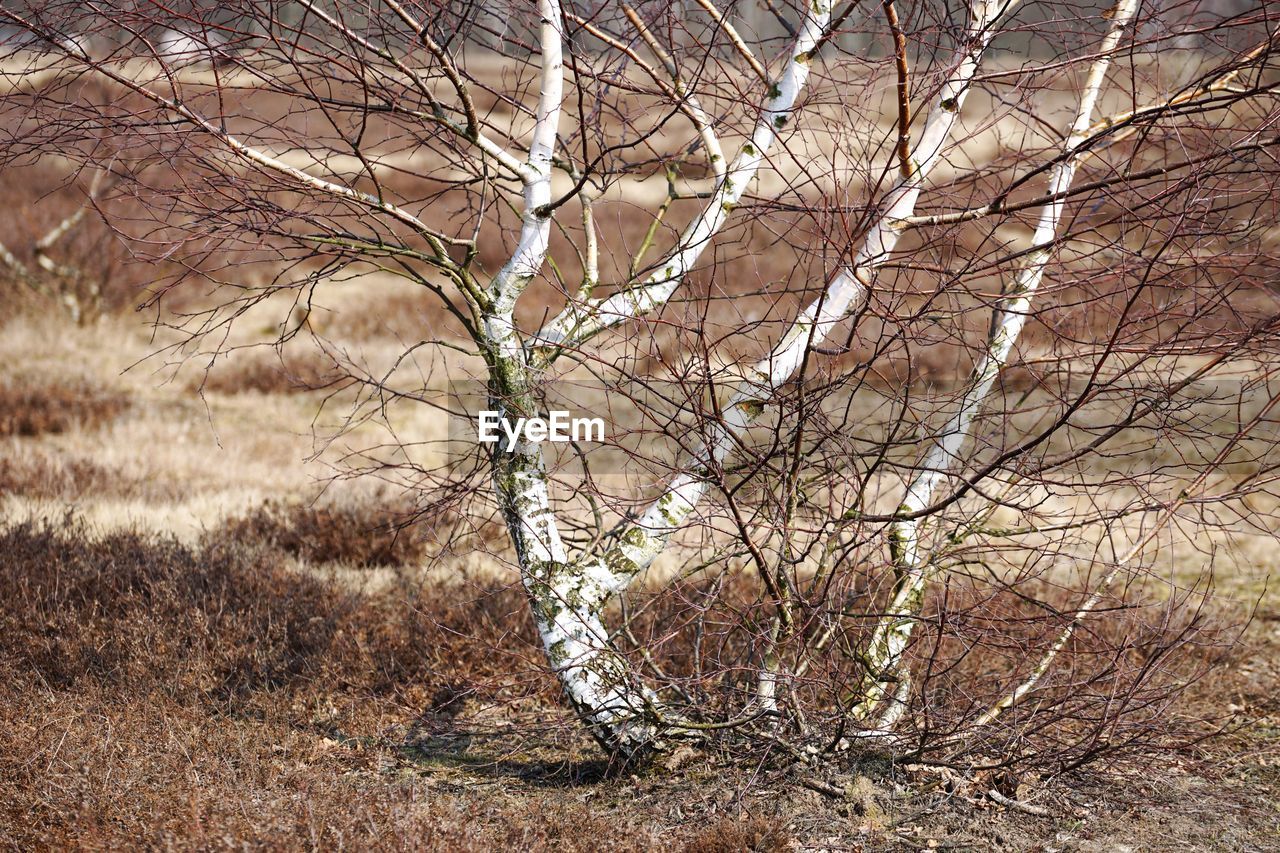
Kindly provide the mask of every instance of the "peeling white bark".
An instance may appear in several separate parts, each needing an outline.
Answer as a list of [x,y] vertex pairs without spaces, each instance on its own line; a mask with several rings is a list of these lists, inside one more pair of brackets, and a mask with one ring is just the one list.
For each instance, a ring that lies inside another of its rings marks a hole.
[[[513,453],[495,453],[495,483],[506,514],[543,643],[568,697],[605,747],[634,755],[650,748],[659,734],[654,697],[636,681],[624,659],[609,645],[600,614],[609,596],[623,588],[660,551],[671,531],[683,522],[707,488],[706,469],[728,455],[737,437],[759,413],[761,399],[795,373],[812,338],[824,336],[866,290],[859,278],[846,269],[831,282],[825,296],[810,306],[737,391],[726,412],[725,423],[716,427],[691,471],[676,477],[666,493],[605,557],[568,564],[547,495],[545,468],[538,446],[517,445]],[[728,168],[717,168],[717,189],[708,205],[686,230],[676,250],[644,284],[609,298],[569,306],[530,342],[539,346],[577,344],[599,331],[665,303],[721,227],[785,125],[808,76],[811,55],[830,20],[830,2],[818,0],[810,8],[782,76],[769,95],[752,136]],[[535,404],[529,393],[527,348],[521,345],[513,320],[515,302],[546,259],[550,221],[542,208],[550,201],[550,160],[555,138],[554,124],[560,101],[559,34],[549,34],[550,21],[559,27],[558,3],[543,2],[543,76],[537,123],[526,168],[524,221],[517,250],[492,281],[484,320],[498,407],[530,408]],[[694,102],[692,114],[711,157],[722,159],[710,121]]]
[[[634,677],[626,660],[611,647],[601,616],[609,591],[608,578],[588,567],[570,566],[550,500],[541,444],[522,441],[510,448],[498,446],[492,456],[495,488],[512,537],[535,622],[551,666],[572,706],[605,748],[636,757],[655,745],[654,699]],[[558,0],[540,0],[542,65],[539,102],[527,161],[523,165],[525,206],[520,237],[515,252],[490,283],[482,330],[496,409],[522,416],[536,411],[526,352],[512,318],[516,302],[545,263],[552,219],[543,207],[551,201],[551,168],[563,95],[562,17]]]

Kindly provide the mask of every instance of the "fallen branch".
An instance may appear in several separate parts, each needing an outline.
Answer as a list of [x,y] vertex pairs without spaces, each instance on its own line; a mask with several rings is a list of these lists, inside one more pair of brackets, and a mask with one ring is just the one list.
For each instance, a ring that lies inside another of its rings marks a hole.
[[1051,816],[1051,812],[1045,808],[1020,801],[1009,797],[992,788],[985,792],[986,796],[993,801],[1003,806],[1035,816],[1042,817]]

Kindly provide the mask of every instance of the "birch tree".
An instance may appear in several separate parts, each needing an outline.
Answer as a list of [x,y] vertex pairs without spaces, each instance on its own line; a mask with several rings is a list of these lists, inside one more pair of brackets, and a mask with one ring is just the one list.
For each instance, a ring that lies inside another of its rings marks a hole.
[[[217,339],[254,305],[311,305],[327,287],[358,288],[363,277],[392,278],[436,296],[458,334],[429,330],[385,371],[350,364],[352,422],[402,404],[432,406],[426,384],[407,382],[402,367],[433,348],[444,366],[479,365],[491,408],[507,423],[544,415],[546,389],[558,376],[671,377],[696,404],[668,467],[625,500],[563,472],[528,434],[486,445],[484,474],[400,465],[421,496],[472,494],[467,513],[499,512],[550,670],[579,719],[606,751],[636,760],[680,741],[742,735],[801,758],[851,748],[969,755],[1038,738],[1046,720],[1062,726],[1074,760],[1095,754],[1128,716],[1146,721],[1190,676],[1146,663],[1204,637],[1202,589],[1180,577],[1149,606],[1162,616],[1144,629],[1090,630],[1125,610],[1147,567],[1224,522],[1209,510],[1269,495],[1274,305],[1263,286],[1274,238],[1276,115],[1273,26],[1261,12],[1212,17],[1204,3],[1147,11],[1138,0],[1082,7],[1065,23],[1054,4],[1014,0],[931,3],[600,4],[530,0],[499,21],[478,4],[243,0],[220,4],[6,3],[0,16],[14,34],[4,58],[6,156],[12,161],[57,156],[102,170],[104,193],[126,185],[154,200],[148,224],[165,229],[165,255],[222,253],[223,268],[198,267],[219,298],[175,322],[191,341]],[[1204,384],[1239,363],[1232,430],[1170,415]],[[1190,75],[1165,73],[1159,51],[1194,19],[1200,43]],[[1205,453],[1178,452],[1178,466],[1135,461],[1134,445],[1157,437],[1204,442]],[[957,371],[958,386],[926,381],[929,353]],[[644,615],[676,596],[685,604],[671,620]],[[667,654],[674,635],[693,636],[693,652]],[[69,38],[79,31],[100,37],[92,53]],[[143,220],[119,226],[147,246]],[[381,473],[400,464],[368,455]]]

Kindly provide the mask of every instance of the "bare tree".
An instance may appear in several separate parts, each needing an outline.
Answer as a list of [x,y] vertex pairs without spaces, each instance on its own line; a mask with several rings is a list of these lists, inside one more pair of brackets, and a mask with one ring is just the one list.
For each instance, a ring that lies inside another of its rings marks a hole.
[[59,245],[74,240],[88,217],[94,216],[94,204],[101,193],[109,190],[114,181],[107,170],[94,172],[84,197],[74,205],[72,212],[57,219],[55,223],[22,249],[31,262],[21,257],[0,240],[0,261],[12,279],[63,308],[76,323],[96,315],[102,298],[101,270],[84,270],[79,265],[60,258]]
[[[1242,508],[1272,492],[1274,303],[1266,289],[1275,243],[1277,117],[1274,27],[1265,7],[1214,13],[1209,3],[1080,5],[991,0],[945,3],[598,4],[540,0],[510,7],[397,0],[369,4],[239,1],[216,4],[6,3],[0,14],[16,36],[3,59],[9,159],[53,156],[96,166],[151,200],[151,215],[116,227],[223,286],[216,304],[176,319],[192,339],[217,337],[250,307],[274,298],[310,306],[327,287],[358,287],[362,275],[395,276],[438,297],[458,334],[432,330],[382,371],[350,363],[351,424],[402,404],[439,405],[423,375],[480,365],[491,407],[507,423],[544,414],[551,380],[593,377],[614,389],[663,380],[674,454],[637,494],[615,495],[590,473],[549,463],[546,443],[527,436],[484,445],[492,498],[475,496],[475,468],[419,465],[372,448],[356,465],[399,474],[431,504],[465,501],[470,519],[500,510],[548,661],[576,712],[606,750],[637,758],[673,740],[735,731],[808,758],[855,744],[949,757],[1055,751],[1071,763],[1138,739],[1196,667],[1165,662],[1208,637],[1199,570],[1139,606],[1151,561],[1228,523],[1271,524],[1273,511]],[[1172,74],[1159,59],[1171,38],[1191,57]],[[87,53],[72,36],[94,31],[107,47]],[[225,63],[194,69],[187,58],[212,52]],[[694,636],[693,653],[672,652],[675,634]],[[676,567],[645,583],[664,554]],[[1234,415],[1207,423],[1205,406]]]

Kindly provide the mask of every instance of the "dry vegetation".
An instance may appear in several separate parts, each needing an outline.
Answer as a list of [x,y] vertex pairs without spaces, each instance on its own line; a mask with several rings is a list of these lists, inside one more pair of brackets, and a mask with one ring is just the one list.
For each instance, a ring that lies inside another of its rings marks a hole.
[[[0,533],[0,659],[7,671],[0,697],[3,840],[14,847],[221,847],[247,844],[289,848],[544,849],[646,849],[675,840],[691,850],[781,850],[798,843],[872,849],[927,847],[930,841],[1015,851],[1052,840],[1073,849],[1116,849],[1115,842],[1140,840],[1144,849],[1261,849],[1276,824],[1275,806],[1246,792],[1275,789],[1277,755],[1256,732],[1241,732],[1200,752],[1167,757],[1168,775],[1158,783],[1119,766],[1108,776],[1071,774],[1046,785],[996,772],[977,783],[1035,799],[1049,810],[1046,818],[1005,811],[981,798],[981,788],[916,766],[861,765],[846,792],[764,759],[753,771],[726,757],[681,754],[641,775],[606,765],[554,704],[554,683],[534,674],[537,646],[518,589],[468,586],[452,596],[404,576],[379,594],[364,594],[288,566],[277,550],[219,532],[197,549],[159,537],[129,533],[97,534],[70,520],[13,524]],[[1278,712],[1258,672],[1238,682],[1238,700]],[[1275,664],[1245,653],[1239,662],[1255,667]]]
[[[217,390],[138,369],[118,373],[146,351],[146,337],[119,320],[81,329],[21,316],[4,327],[3,422],[30,424],[0,437],[0,494],[4,515],[0,567],[0,839],[11,847],[217,847],[489,849],[647,849],[664,844],[696,850],[861,849],[1074,849],[1268,849],[1280,824],[1274,796],[1280,792],[1280,604],[1256,569],[1221,574],[1223,598],[1260,604],[1244,643],[1190,697],[1207,714],[1229,695],[1233,720],[1229,734],[1161,758],[1162,778],[1143,772],[1141,758],[1056,777],[991,775],[967,781],[924,768],[871,761],[852,765],[844,779],[817,779],[764,750],[743,768],[741,755],[679,753],[643,773],[608,765],[555,698],[515,579],[492,560],[442,554],[434,539],[441,519],[421,518],[404,526],[408,504],[392,495],[341,481],[324,490],[323,457],[307,464],[314,393],[293,389],[264,395],[230,386]],[[1045,817],[1007,809],[983,795],[987,784],[1046,808]],[[665,664],[675,664],[689,651],[673,638],[658,648]],[[54,341],[38,358],[33,353],[35,340]]]
[[265,504],[243,517],[229,520],[216,535],[240,542],[256,543],[285,553],[311,564],[338,563],[354,567],[387,566],[410,566],[420,563],[426,556],[426,535],[414,525],[397,523],[397,519],[410,515],[407,508],[399,510],[374,504],[354,506],[320,506],[274,502]]
[[320,353],[308,352],[306,356],[294,356],[286,360],[277,353],[255,350],[242,357],[204,372],[192,384],[197,390],[225,394],[249,392],[268,393],[288,393],[293,391],[320,390],[334,383],[338,375],[331,360]]
[[[414,516],[412,497],[331,476],[346,452],[374,441],[360,424],[339,442],[344,370],[376,373],[414,342],[459,331],[434,298],[378,277],[322,287],[306,312],[280,298],[247,312],[217,355],[182,350],[143,360],[174,340],[122,311],[180,270],[127,262],[118,239],[94,225],[68,256],[103,280],[101,317],[76,325],[9,281],[0,285],[21,307],[0,330],[0,844],[17,849],[85,847],[492,850],[686,849],[696,851],[823,849],[1275,850],[1280,820],[1280,596],[1266,575],[1277,563],[1271,536],[1224,541],[1216,582],[1229,622],[1254,615],[1242,641],[1216,665],[1187,695],[1186,717],[1227,719],[1226,733],[1160,756],[1157,774],[1141,753],[1079,771],[1028,774],[994,771],[967,780],[939,768],[852,759],[841,779],[818,777],[764,747],[751,756],[679,751],[643,772],[606,763],[557,698],[497,524],[474,524],[479,549],[447,548],[449,516]],[[730,232],[722,265],[691,280],[691,304],[710,294],[713,325],[794,312],[794,285],[812,277],[786,239],[804,244],[818,226],[778,214]],[[33,236],[66,213],[57,175],[28,166],[0,195],[0,232]],[[644,205],[608,198],[601,205],[606,257],[623,257],[648,226]],[[1085,339],[1110,293],[1075,283],[1061,287],[1060,329]],[[954,376],[964,334],[923,347],[909,368],[919,377]],[[638,630],[653,630],[661,665],[680,667],[692,639],[659,623],[661,600]],[[240,349],[304,323],[321,348]],[[531,324],[559,307],[559,294],[549,286],[521,306]],[[418,440],[441,422],[421,413],[397,426]],[[510,248],[497,233],[480,242],[491,270]],[[674,321],[645,343],[655,352],[680,345]],[[650,176],[626,188],[642,201],[664,188]],[[988,790],[1034,803],[1035,814],[1005,807]],[[1011,372],[1010,388],[1035,384],[1028,366]],[[553,247],[571,276],[574,261],[559,235]],[[857,349],[833,359],[834,367],[866,357]]]
[[105,394],[92,386],[55,383],[47,385],[31,383],[19,379],[12,385],[7,381],[0,386],[0,438],[13,436],[32,437],[41,435],[62,433],[73,427],[94,428],[119,415],[128,405],[127,398]]

